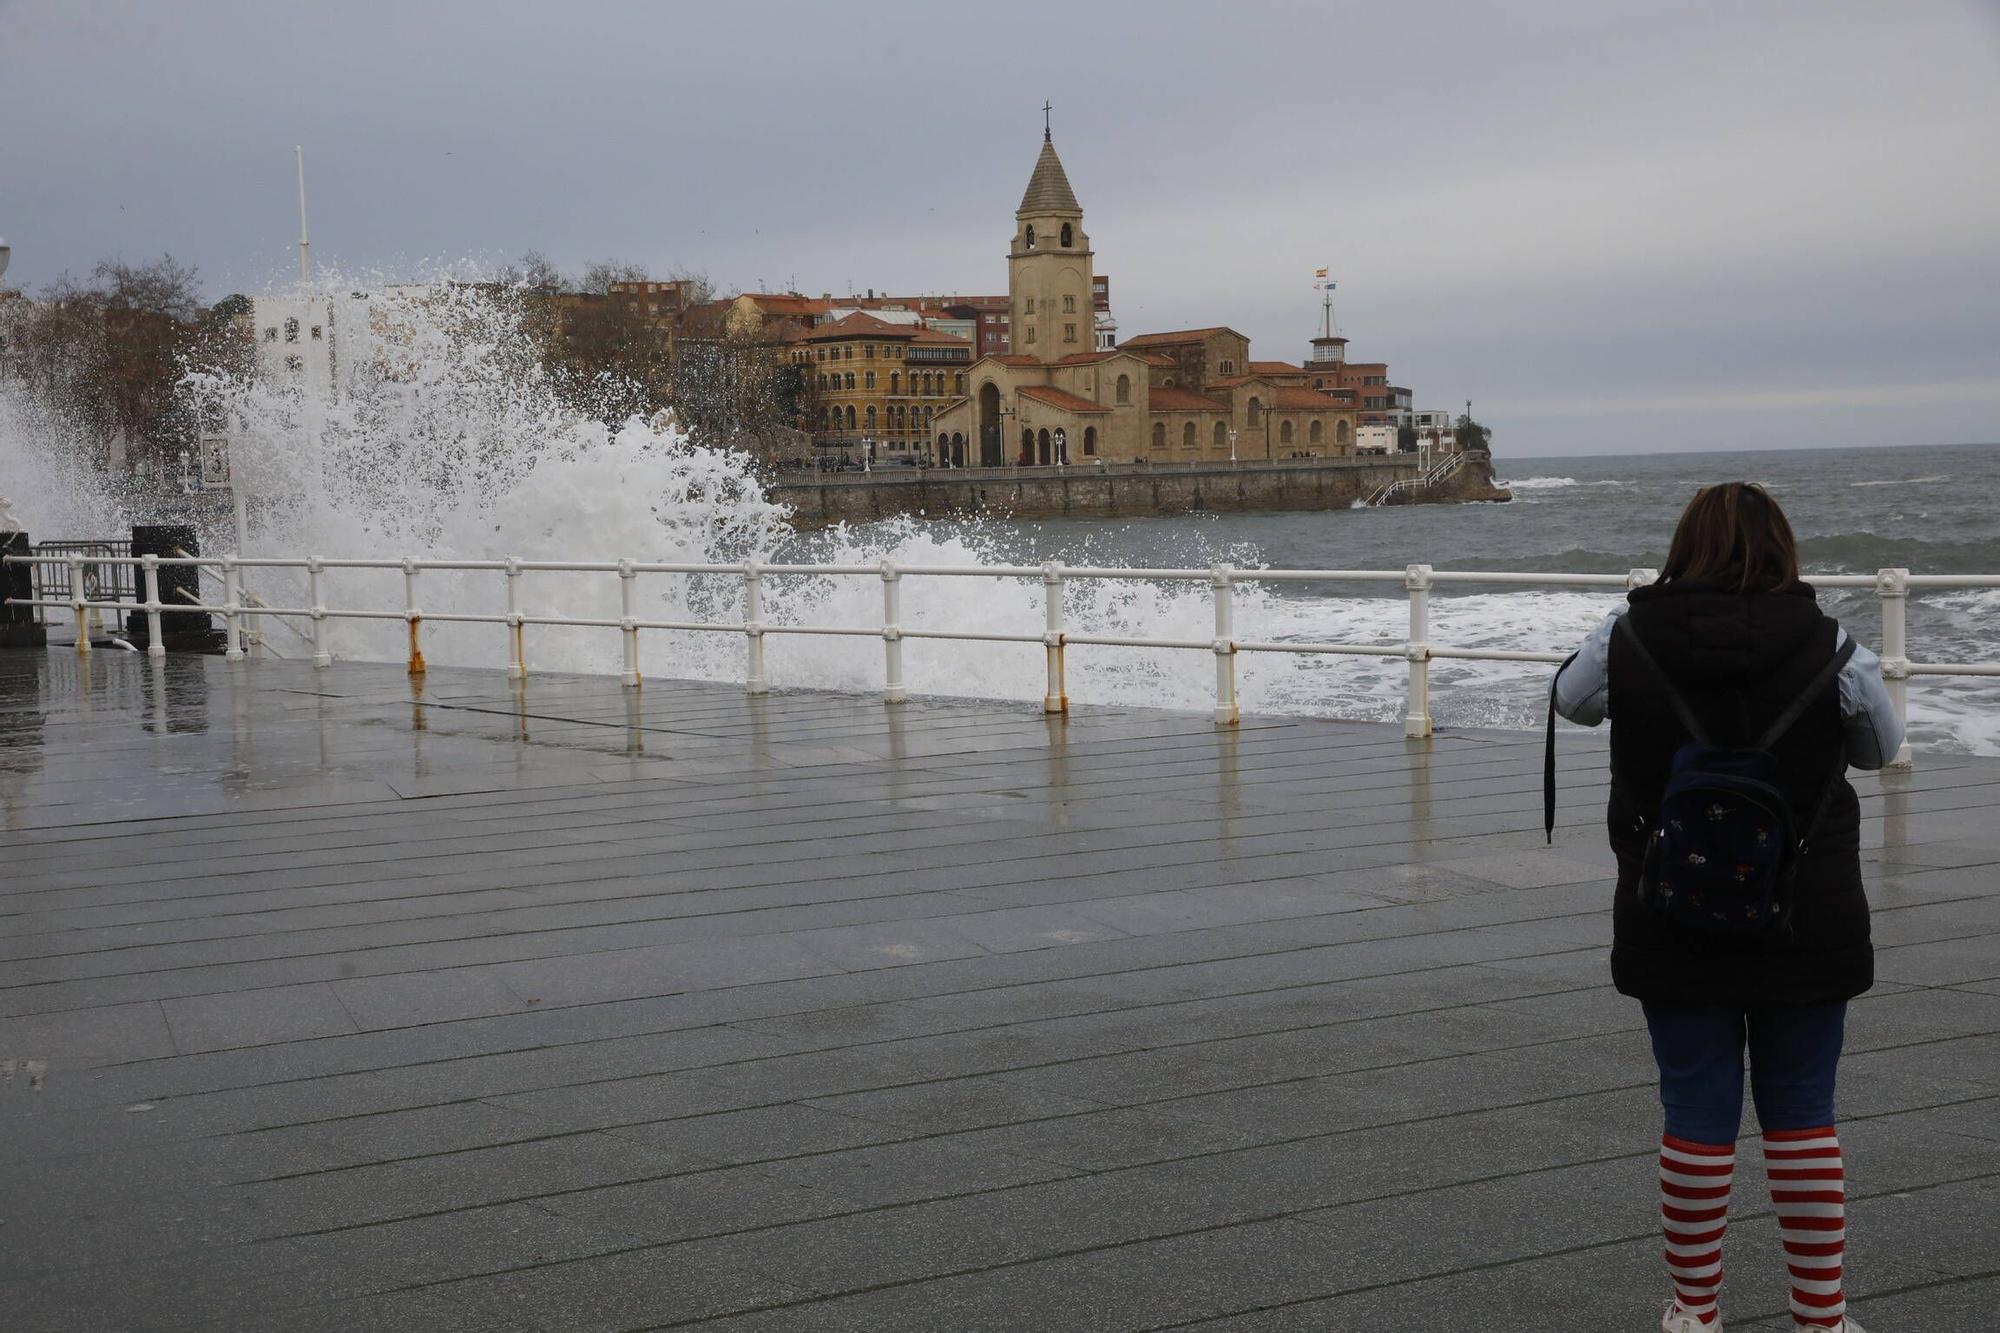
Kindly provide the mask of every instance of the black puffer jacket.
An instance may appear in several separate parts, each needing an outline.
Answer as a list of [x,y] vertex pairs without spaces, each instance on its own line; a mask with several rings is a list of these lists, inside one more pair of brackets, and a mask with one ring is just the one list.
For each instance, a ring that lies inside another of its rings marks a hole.
[[[1655,679],[1620,635],[1612,635],[1609,662],[1612,788],[1607,815],[1610,841],[1620,866],[1614,905],[1613,979],[1619,991],[1649,1001],[1682,1005],[1812,1003],[1853,998],[1873,985],[1869,912],[1858,863],[1858,800],[1843,776],[1825,787],[1836,765],[1844,766],[1844,742],[1837,690],[1832,683],[1772,749],[1784,772],[1787,798],[1804,827],[1827,791],[1799,873],[1790,934],[1769,939],[1728,936],[1686,927],[1664,919],[1638,900],[1637,886],[1644,843],[1641,820],[1654,814],[1673,754],[1689,737]],[[1629,597],[1631,626],[1719,744],[1749,744],[1813,679],[1835,650],[1839,626],[1819,610],[1812,590],[1804,584],[1782,593],[1740,593],[1701,581],[1679,580],[1634,590]]]

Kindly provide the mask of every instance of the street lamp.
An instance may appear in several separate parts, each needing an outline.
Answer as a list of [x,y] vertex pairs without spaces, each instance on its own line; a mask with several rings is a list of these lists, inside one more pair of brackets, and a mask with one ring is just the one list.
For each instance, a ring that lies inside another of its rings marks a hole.
[[1234,465],[1237,461],[1236,445],[1238,434],[1237,429],[1231,428],[1227,433],[1230,446],[1230,460]]
[[1067,439],[1066,430],[1060,426],[1055,429],[1052,438],[1054,449],[1056,466],[1061,467],[1066,465],[1066,447]]

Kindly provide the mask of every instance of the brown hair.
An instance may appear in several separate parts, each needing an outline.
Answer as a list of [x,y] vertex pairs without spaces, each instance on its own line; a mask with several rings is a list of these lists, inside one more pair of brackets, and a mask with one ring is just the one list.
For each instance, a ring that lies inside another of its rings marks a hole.
[[1728,482],[1701,488],[1680,517],[1660,580],[1701,579],[1735,583],[1737,591],[1783,591],[1800,581],[1794,533],[1780,506],[1762,487],[1754,483]]

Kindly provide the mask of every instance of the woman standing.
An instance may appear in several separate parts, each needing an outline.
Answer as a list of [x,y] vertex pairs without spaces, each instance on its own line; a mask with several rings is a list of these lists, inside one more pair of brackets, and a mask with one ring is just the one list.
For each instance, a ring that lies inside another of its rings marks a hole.
[[[1636,589],[1585,643],[1554,684],[1556,711],[1586,726],[1612,716],[1609,839],[1620,866],[1614,906],[1613,982],[1643,1003],[1659,1073],[1665,1120],[1659,1166],[1667,1262],[1675,1293],[1661,1324],[1665,1333],[1712,1333],[1720,1328],[1721,1249],[1734,1173],[1747,1048],[1765,1165],[1791,1274],[1791,1310],[1799,1330],[1864,1333],[1847,1313],[1843,1289],[1844,1174],[1833,1105],[1847,1002],[1873,985],[1873,956],[1858,854],[1858,801],[1844,777],[1846,767],[1880,768],[1898,753],[1903,729],[1880,679],[1879,661],[1819,609],[1812,589],[1800,580],[1793,532],[1776,502],[1756,484],[1729,483],[1701,489],[1682,515],[1658,583]],[[1693,918],[1649,857],[1669,779],[1686,769],[1690,741],[1766,751],[1798,842],[1782,897],[1765,908],[1777,929],[1720,928]]]

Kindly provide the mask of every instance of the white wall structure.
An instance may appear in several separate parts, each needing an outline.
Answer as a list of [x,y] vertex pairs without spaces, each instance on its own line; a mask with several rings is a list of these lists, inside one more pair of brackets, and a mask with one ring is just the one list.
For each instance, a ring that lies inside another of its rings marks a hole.
[[1395,452],[1397,445],[1397,427],[1390,425],[1366,425],[1356,428],[1356,454],[1386,454]]

